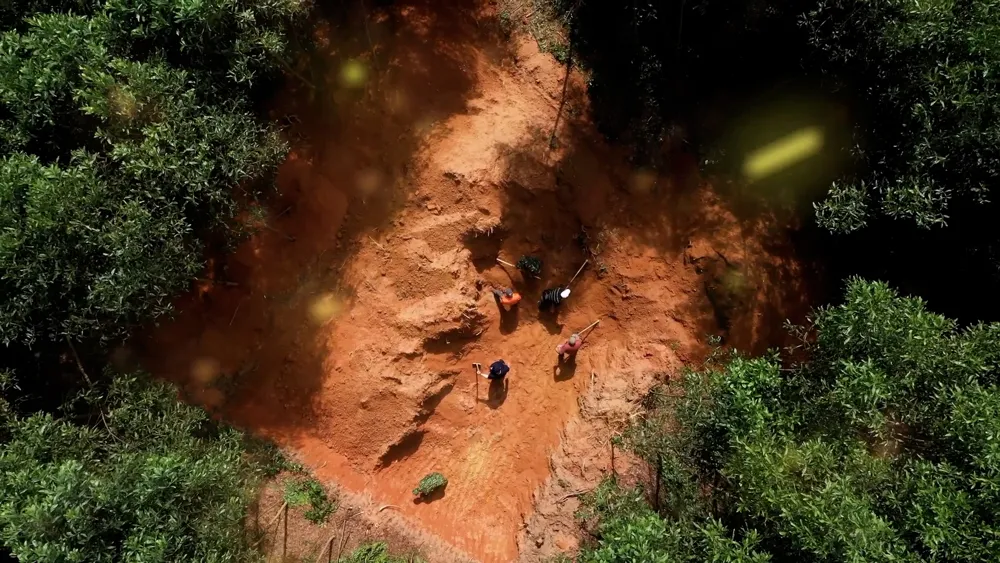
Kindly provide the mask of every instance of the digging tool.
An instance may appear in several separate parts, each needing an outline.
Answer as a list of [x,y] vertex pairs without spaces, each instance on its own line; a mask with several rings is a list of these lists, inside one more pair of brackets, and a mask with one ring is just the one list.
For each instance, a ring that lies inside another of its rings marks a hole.
[[476,403],[478,403],[478,396],[479,380],[481,376],[481,363],[473,363],[476,372],[475,376],[476,386]]
[[600,319],[598,319],[584,329],[578,332],[577,334],[579,334],[582,338],[584,333],[591,329],[600,323]]
[[573,277],[571,279],[567,285],[571,285],[573,282],[578,276],[582,271],[589,261],[589,259],[588,259],[584,261],[584,262]]

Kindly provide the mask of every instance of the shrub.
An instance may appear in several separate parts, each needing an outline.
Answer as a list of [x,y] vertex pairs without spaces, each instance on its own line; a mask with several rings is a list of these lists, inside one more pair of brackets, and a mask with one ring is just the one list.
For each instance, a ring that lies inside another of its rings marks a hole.
[[387,544],[379,542],[365,544],[360,546],[347,556],[339,559],[338,563],[421,563],[423,559],[415,559],[411,557],[404,557],[394,556],[390,554]]
[[329,517],[339,506],[336,498],[331,499],[320,482],[313,478],[290,479],[286,484],[284,499],[290,506],[295,507],[308,505],[309,509],[304,514],[305,518],[316,524],[325,523]]
[[661,498],[651,498],[659,513],[643,501],[648,490],[622,490],[608,482],[586,498],[583,516],[596,524],[597,545],[585,549],[582,561],[755,561],[796,559],[822,561],[989,561],[1000,556],[994,537],[998,532],[992,509],[1000,489],[1000,449],[993,438],[1000,430],[1000,325],[976,325],[960,330],[954,321],[929,313],[919,299],[901,298],[883,283],[849,282],[844,304],[815,311],[809,330],[800,330],[809,362],[783,365],[779,357],[733,358],[719,368],[687,375],[681,387],[667,386],[651,395],[648,414],[625,434],[626,444],[659,471]]
[[295,0],[248,3],[214,0],[196,5],[194,12],[172,0],[108,0],[98,3],[25,2],[24,19],[0,36],[0,270],[0,291],[8,297],[0,307],[0,342],[36,348],[65,340],[103,344],[124,337],[130,325],[168,312],[172,296],[187,286],[203,264],[202,238],[210,231],[228,233],[239,199],[251,199],[266,182],[287,149],[274,128],[260,123],[253,114],[250,85],[277,75],[288,32],[302,14],[302,4]]
[[254,557],[244,522],[257,479],[263,475],[263,465],[245,453],[242,434],[213,423],[203,410],[177,403],[175,390],[164,384],[145,383],[146,376],[114,376],[106,398],[88,397],[81,412],[90,413],[96,424],[89,427],[73,421],[76,416],[57,417],[46,413],[7,419],[8,440],[0,446],[0,541],[21,561],[195,561],[240,562]]
[[853,0],[818,0],[802,19],[813,46],[823,57],[824,70],[843,83],[849,83],[871,95],[872,119],[862,120],[857,137],[864,140],[864,147],[854,147],[863,167],[861,176],[850,179],[831,193],[831,197],[817,206],[822,225],[834,231],[852,231],[865,225],[873,211],[925,227],[945,225],[951,208],[989,201],[994,179],[1000,171],[996,163],[1000,154],[1000,129],[996,121],[1000,90],[988,74],[1000,61],[994,45],[995,28],[1000,22],[998,0],[961,3],[857,2]]
[[434,472],[427,475],[418,483],[417,487],[413,490],[413,494],[418,497],[424,497],[447,485],[448,481],[441,473]]

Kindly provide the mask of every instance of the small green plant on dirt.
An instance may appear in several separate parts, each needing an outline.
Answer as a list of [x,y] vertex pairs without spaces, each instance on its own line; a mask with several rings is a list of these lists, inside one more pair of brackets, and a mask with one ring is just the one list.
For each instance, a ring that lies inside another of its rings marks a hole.
[[600,230],[594,235],[588,232],[587,227],[581,227],[581,231],[577,236],[576,240],[580,247],[587,255],[589,260],[597,266],[598,277],[604,277],[610,270],[608,266],[601,258],[601,253],[607,244],[609,236],[606,230]]
[[286,483],[284,497],[289,506],[296,507],[308,505],[309,509],[304,513],[304,517],[315,524],[325,523],[329,517],[338,507],[338,499],[330,498],[320,482],[313,477],[290,480]]
[[445,486],[448,482],[447,478],[438,472],[433,472],[423,477],[414,490],[413,488],[413,494],[417,497],[424,497]]
[[524,255],[517,261],[516,266],[521,271],[534,276],[540,276],[542,269],[542,261],[538,258],[528,255]]
[[569,44],[561,42],[553,42],[545,45],[545,50],[551,53],[558,62],[565,65],[570,61],[571,54]]
[[424,563],[424,559],[410,555],[408,556],[395,556],[390,554],[387,544],[383,542],[374,542],[361,545],[352,552],[344,557],[338,559],[338,563]]
[[498,19],[500,32],[504,38],[509,38],[512,36],[514,29],[514,21],[509,10],[504,10],[500,12]]

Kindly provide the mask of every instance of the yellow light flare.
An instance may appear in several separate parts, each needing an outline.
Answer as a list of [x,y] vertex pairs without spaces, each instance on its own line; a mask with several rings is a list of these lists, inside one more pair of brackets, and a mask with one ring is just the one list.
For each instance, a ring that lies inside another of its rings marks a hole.
[[359,172],[356,177],[356,184],[358,189],[363,196],[367,197],[373,194],[379,190],[383,183],[383,175],[378,169],[372,168],[368,168]]
[[343,65],[340,75],[341,83],[348,88],[359,88],[363,86],[367,79],[368,73],[367,67],[359,61],[355,60],[350,60]]
[[410,106],[409,99],[405,91],[401,90],[393,90],[387,94],[386,100],[389,110],[394,114],[404,114],[408,113]]
[[818,127],[813,126],[800,129],[749,153],[744,161],[743,168],[744,175],[751,180],[759,180],[774,174],[818,153],[823,148],[824,138],[823,131]]
[[632,193],[637,194],[647,194],[651,192],[657,181],[657,175],[651,170],[645,169],[641,169],[632,174],[630,184]]
[[321,325],[336,316],[342,310],[342,305],[336,296],[331,293],[327,293],[319,296],[312,302],[309,308],[309,315],[314,324]]
[[191,366],[191,375],[193,380],[203,385],[210,385],[219,375],[221,371],[220,363],[216,359],[208,357],[195,359]]

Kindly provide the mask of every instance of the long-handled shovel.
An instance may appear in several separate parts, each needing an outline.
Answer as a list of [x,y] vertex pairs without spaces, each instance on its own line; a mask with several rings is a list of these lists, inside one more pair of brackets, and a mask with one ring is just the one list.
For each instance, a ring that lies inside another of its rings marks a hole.
[[577,334],[579,334],[582,339],[584,333],[593,328],[601,322],[600,319],[598,319],[584,329],[578,332]]
[[587,258],[577,271],[568,283],[567,286],[571,285],[573,282],[578,276],[582,271],[589,261]]
[[481,370],[481,363],[473,363],[475,371],[475,377],[476,385],[475,383],[476,393],[476,402],[478,405],[478,396],[479,382]]

